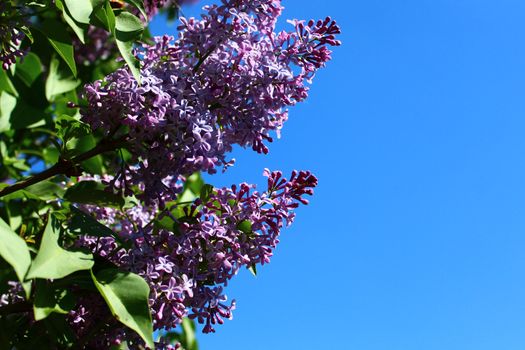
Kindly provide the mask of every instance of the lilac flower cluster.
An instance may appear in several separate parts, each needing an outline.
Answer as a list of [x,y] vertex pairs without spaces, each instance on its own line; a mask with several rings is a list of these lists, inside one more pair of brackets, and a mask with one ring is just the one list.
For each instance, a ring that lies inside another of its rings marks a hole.
[[100,60],[106,60],[117,52],[117,47],[115,42],[111,37],[110,33],[104,29],[92,26],[90,26],[86,33],[86,43],[84,44],[75,38],[73,41],[75,57],[75,62],[86,65],[90,65]]
[[22,29],[25,24],[23,20],[23,11],[17,8],[11,4],[11,1],[2,1],[0,4],[0,62],[2,62],[2,69],[7,70],[10,66],[15,63],[17,58],[25,56],[28,50],[20,49],[21,41],[26,37]]
[[221,5],[206,6],[201,19],[181,18],[180,32],[177,41],[167,36],[155,38],[155,45],[145,47],[136,53],[141,59],[141,84],[136,81],[128,69],[123,68],[85,87],[84,95],[89,105],[81,110],[83,121],[89,123],[93,129],[100,129],[110,133],[123,126],[127,128],[134,158],[114,179],[112,186],[128,195],[135,194],[148,204],[163,204],[163,198],[174,198],[176,191],[166,180],[199,171],[214,173],[218,167],[227,167],[232,163],[225,158],[234,145],[249,147],[260,153],[268,153],[267,143],[272,141],[271,132],[279,133],[288,116],[287,107],[304,100],[308,93],[307,82],[311,81],[316,71],[330,59],[329,46],[340,45],[334,36],[340,32],[338,26],[329,18],[315,22],[292,21],[295,31],[275,33],[276,22],[283,9],[279,0],[223,0]]
[[[309,203],[303,196],[313,194],[313,189],[317,184],[317,179],[308,171],[293,172],[289,180],[283,177],[281,172],[265,170],[264,174],[268,177],[268,189],[263,192],[256,192],[253,185],[243,184],[226,188],[214,189],[205,203],[200,198],[182,208],[184,214],[175,219],[175,229],[171,230],[155,227],[154,222],[156,208],[138,206],[123,212],[119,210],[86,206],[82,208],[116,231],[121,239],[132,243],[131,249],[124,249],[111,237],[99,238],[83,236],[76,244],[88,248],[95,254],[110,261],[124,269],[140,274],[151,287],[150,302],[155,330],[171,329],[177,326],[186,315],[204,324],[203,333],[214,332],[214,326],[232,317],[235,301],[228,302],[223,290],[231,278],[242,268],[268,263],[279,240],[280,231],[284,225],[290,225],[294,219],[294,211],[299,205]],[[97,307],[87,307],[81,303],[71,314],[72,325],[81,332],[92,317],[98,320]],[[120,329],[119,334],[130,340],[133,336]]]

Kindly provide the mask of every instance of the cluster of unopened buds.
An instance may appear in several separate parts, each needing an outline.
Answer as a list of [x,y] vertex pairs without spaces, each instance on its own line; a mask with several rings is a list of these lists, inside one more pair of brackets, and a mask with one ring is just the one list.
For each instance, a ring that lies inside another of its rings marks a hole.
[[27,50],[20,48],[21,43],[26,36],[22,29],[25,24],[24,19],[24,12],[23,10],[12,5],[10,1],[2,1],[0,4],[0,61],[4,70],[7,70],[12,65],[16,63],[17,58],[23,57],[27,54]]

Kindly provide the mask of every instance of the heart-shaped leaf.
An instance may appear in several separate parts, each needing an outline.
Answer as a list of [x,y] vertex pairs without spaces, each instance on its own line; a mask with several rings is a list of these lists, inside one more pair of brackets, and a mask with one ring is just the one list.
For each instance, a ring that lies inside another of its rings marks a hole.
[[138,333],[145,342],[148,347],[154,349],[153,332],[153,326],[148,301],[150,290],[146,281],[138,275],[128,272],[111,268],[100,271],[95,274],[92,271],[92,277],[95,285],[105,300],[113,315],[122,323]]
[[76,251],[68,251],[59,246],[58,242],[59,234],[59,226],[57,221],[51,215],[44,231],[40,248],[30,268],[26,278],[29,279],[33,278],[54,279],[58,279],[66,276],[76,271],[89,269],[94,265],[93,254]]

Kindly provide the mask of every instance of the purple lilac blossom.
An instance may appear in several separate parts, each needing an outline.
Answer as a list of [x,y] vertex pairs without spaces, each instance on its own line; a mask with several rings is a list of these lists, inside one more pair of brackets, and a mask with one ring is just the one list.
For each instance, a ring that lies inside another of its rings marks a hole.
[[[282,228],[291,224],[295,218],[294,210],[301,204],[308,204],[305,195],[312,195],[318,180],[308,171],[293,172],[289,180],[283,177],[281,172],[265,170],[264,174],[267,178],[268,189],[263,192],[256,191],[255,186],[244,183],[226,188],[215,188],[204,203],[200,198],[183,207],[184,215],[175,220],[176,228],[172,231],[157,227],[153,224],[158,208],[139,206],[123,211],[86,205],[80,208],[114,230],[122,240],[130,242],[132,247],[128,249],[121,248],[114,239],[83,236],[77,241],[77,245],[88,249],[123,269],[139,274],[148,282],[151,292],[149,301],[155,330],[168,330],[174,328],[187,316],[204,325],[203,333],[215,332],[215,326],[232,317],[235,301],[229,302],[223,290],[242,267],[251,267],[268,263],[279,241],[279,236]],[[96,307],[90,299],[86,305],[82,300],[70,315],[70,324],[81,332],[92,319],[99,319],[105,311]],[[141,344],[140,339],[122,329],[108,336],[107,344],[115,342],[115,336]]]
[[199,171],[215,173],[218,167],[226,167],[232,163],[226,158],[233,145],[251,148],[259,153],[268,153],[267,143],[272,141],[272,132],[278,135],[288,116],[287,108],[305,99],[308,94],[308,86],[315,74],[331,57],[327,47],[341,44],[335,38],[340,28],[329,18],[315,22],[291,21],[296,30],[275,32],[275,26],[282,9],[280,0],[224,0],[221,5],[204,6],[205,12],[200,19],[182,17],[177,40],[167,36],[155,38],[155,44],[136,51],[141,60],[141,85],[137,82],[127,68],[120,69],[101,80],[86,85],[84,93],[89,105],[81,110],[82,120],[90,124],[92,128],[109,132],[123,126],[128,128],[133,157],[131,164],[116,175],[110,186],[129,195],[135,194],[149,205],[155,202],[161,206],[165,199],[173,199],[178,193],[164,180]]
[[26,24],[21,16],[23,13],[22,9],[18,9],[12,5],[10,1],[2,1],[0,4],[0,61],[4,70],[7,70],[12,64],[16,63],[17,58],[23,57],[27,54],[28,50],[20,48],[21,43],[26,36],[21,28]]

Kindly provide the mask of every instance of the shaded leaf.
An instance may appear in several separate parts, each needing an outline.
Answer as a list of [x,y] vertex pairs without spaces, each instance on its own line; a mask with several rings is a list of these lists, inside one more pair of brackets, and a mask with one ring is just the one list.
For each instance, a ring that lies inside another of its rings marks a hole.
[[101,6],[96,9],[93,13],[92,18],[92,23],[99,22],[96,25],[105,29],[115,35],[115,28],[116,22],[115,15],[109,1],[104,5],[106,6]]
[[[43,22],[43,24],[38,29],[46,36],[52,46],[56,51],[59,55],[66,63],[75,77],[77,76],[77,70],[74,58],[74,52],[71,38],[60,22],[48,19]],[[84,2],[85,0],[80,1]]]
[[125,203],[124,198],[118,194],[106,190],[104,184],[94,181],[82,181],[69,188],[63,198],[71,202],[85,204],[93,204],[103,206],[108,205],[122,207]]
[[16,65],[16,76],[20,78],[28,87],[31,87],[36,80],[42,73],[42,64],[38,56],[30,51],[24,58],[24,60]]
[[56,119],[55,124],[57,135],[61,138],[64,143],[67,143],[70,139],[75,138],[79,138],[90,134],[91,130],[90,126],[73,117],[66,115],[62,115]]
[[113,237],[117,241],[122,244],[124,244],[120,238],[113,230],[99,222],[95,218],[72,206],[71,208],[72,216],[71,220],[68,226],[70,232],[76,235],[86,235],[98,237]]
[[204,203],[208,201],[210,197],[214,190],[214,188],[213,186],[209,184],[206,184],[201,188],[200,193],[200,198]]
[[44,319],[52,313],[67,314],[75,305],[75,300],[71,292],[66,289],[58,287],[44,280],[37,280],[36,284],[33,308],[34,316],[36,321]]
[[[68,153],[71,155],[77,155],[89,151],[97,145],[97,142],[95,138],[92,134],[88,134],[79,138],[75,138],[68,140]],[[100,154],[81,163],[81,167],[87,171],[92,174],[102,174],[104,170],[102,157]]]

